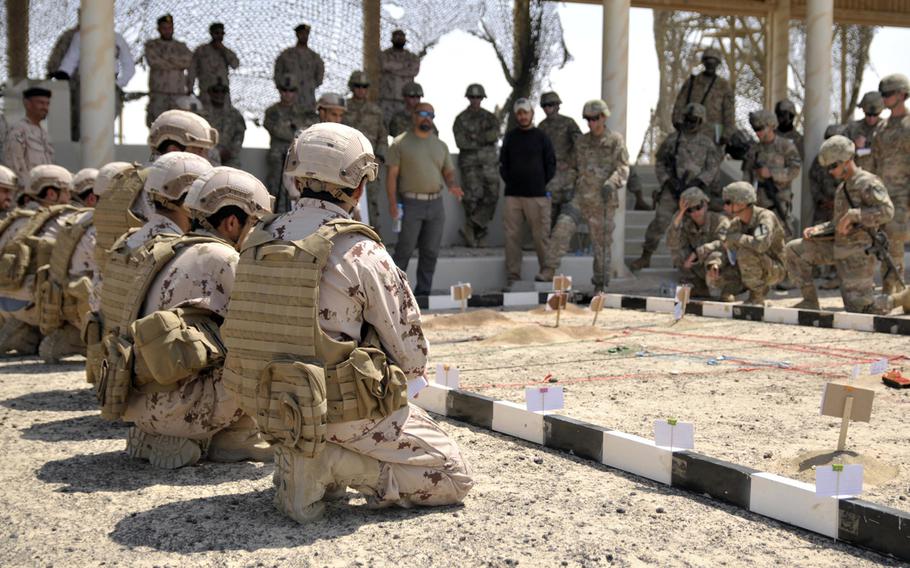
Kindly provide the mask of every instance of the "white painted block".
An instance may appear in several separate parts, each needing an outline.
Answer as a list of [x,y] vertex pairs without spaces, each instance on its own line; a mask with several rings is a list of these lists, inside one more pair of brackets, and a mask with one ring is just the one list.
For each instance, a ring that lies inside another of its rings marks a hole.
[[508,292],[503,294],[503,306],[535,306],[539,304],[539,293],[535,291],[533,292]]
[[792,325],[798,325],[799,314],[799,310],[791,308],[781,307],[764,307],[763,321],[771,323],[787,324]]
[[849,329],[859,331],[874,331],[874,315],[866,314],[843,312],[835,312],[833,319],[833,327],[840,329]]
[[523,404],[506,401],[494,401],[492,430],[538,444],[544,444],[544,414],[531,412],[525,409]]
[[676,301],[675,298],[651,297],[646,298],[646,311],[650,312],[667,313],[673,313],[675,308]]
[[442,415],[446,415],[446,402],[448,393],[451,389],[450,388],[432,383],[420,391],[416,398],[411,401],[426,411]]
[[609,466],[662,483],[670,485],[671,481],[672,453],[669,449],[656,446],[653,441],[637,436],[616,431],[606,431],[604,435],[604,439],[602,463]]
[[702,314],[704,317],[723,318],[729,319],[732,318],[733,312],[733,304],[720,302],[702,302]]
[[428,301],[429,310],[461,309],[461,302],[452,300],[451,296],[436,295],[432,296],[429,296]]
[[833,538],[838,536],[838,500],[832,497],[816,497],[814,485],[772,474],[763,472],[751,475],[750,511]]
[[608,293],[603,295],[605,296],[604,307],[609,308],[613,308],[618,309],[622,307],[622,301],[623,295],[619,294],[614,294]]

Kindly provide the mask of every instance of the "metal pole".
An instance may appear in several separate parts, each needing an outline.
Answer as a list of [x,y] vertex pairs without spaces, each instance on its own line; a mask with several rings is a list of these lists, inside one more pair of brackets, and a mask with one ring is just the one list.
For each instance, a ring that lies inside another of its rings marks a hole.
[[791,11],[790,0],[777,0],[776,5],[769,15],[769,37],[767,38],[770,68],[766,71],[768,83],[766,87],[766,106],[769,108],[778,101],[788,97],[789,36],[789,23]]
[[82,159],[84,167],[99,167],[114,160],[115,77],[114,0],[81,0],[80,42],[80,93],[81,99],[80,112]]
[[[807,160],[813,159],[821,145],[826,127],[831,118],[832,67],[832,40],[834,5],[833,0],[807,0],[806,9],[807,36],[806,41],[806,92],[804,108],[804,154]],[[794,213],[802,222],[802,226],[808,226],[811,222],[812,211],[808,177],[809,167],[803,164],[802,191],[794,196]],[[802,202],[808,205],[801,208]]]

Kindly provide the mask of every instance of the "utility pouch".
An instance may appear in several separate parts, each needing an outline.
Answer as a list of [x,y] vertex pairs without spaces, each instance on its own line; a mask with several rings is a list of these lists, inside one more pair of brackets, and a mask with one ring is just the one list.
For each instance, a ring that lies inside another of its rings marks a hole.
[[101,362],[99,375],[96,384],[96,393],[101,409],[102,418],[113,421],[120,420],[126,409],[132,377],[133,355],[132,344],[124,337],[111,333],[104,337],[102,344],[103,348],[103,358]]
[[31,248],[21,241],[14,241],[7,244],[0,256],[0,289],[14,290],[20,288],[30,262],[32,253]]
[[102,328],[98,312],[91,312],[86,314],[86,318],[81,328],[81,338],[86,347],[86,381],[91,384],[95,384],[100,373],[101,364],[104,358],[104,352],[101,338]]
[[[371,347],[357,347],[351,353],[349,358],[336,366],[335,372],[340,393],[335,393],[329,398],[333,401],[330,413],[330,422],[364,419],[378,419],[389,415],[403,406],[407,405],[407,382],[403,371],[395,365],[390,365],[383,350]],[[337,387],[334,381],[330,388]]]
[[63,310],[64,292],[59,286],[49,279],[49,271],[47,266],[42,266],[38,271],[35,282],[36,290],[35,298],[39,321],[39,329],[44,336],[63,326],[64,322]]
[[323,368],[319,365],[289,360],[271,361],[261,372],[257,389],[257,403],[256,420],[261,431],[282,444],[300,451],[307,457],[315,457],[325,448],[326,439],[327,410],[325,376]]
[[163,310],[157,311],[132,323],[130,329],[134,342],[137,361],[141,358],[150,376],[159,384],[170,385],[197,374],[202,370],[223,361],[224,351],[202,331],[187,324],[183,317],[183,310],[179,309],[173,310]]

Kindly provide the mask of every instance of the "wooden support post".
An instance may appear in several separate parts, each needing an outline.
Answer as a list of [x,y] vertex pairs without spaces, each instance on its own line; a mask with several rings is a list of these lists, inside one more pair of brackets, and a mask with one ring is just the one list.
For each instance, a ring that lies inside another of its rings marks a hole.
[[844,409],[837,448],[838,452],[844,451],[849,424],[852,414],[852,410],[854,397],[851,395],[847,395],[845,401]]
[[381,15],[380,0],[362,0],[363,22],[363,69],[370,81],[369,98],[372,102],[378,100],[379,94],[379,80],[381,72],[380,65],[380,19]]
[[29,27],[29,0],[6,0],[7,22],[7,33],[8,75],[11,84],[28,77]]

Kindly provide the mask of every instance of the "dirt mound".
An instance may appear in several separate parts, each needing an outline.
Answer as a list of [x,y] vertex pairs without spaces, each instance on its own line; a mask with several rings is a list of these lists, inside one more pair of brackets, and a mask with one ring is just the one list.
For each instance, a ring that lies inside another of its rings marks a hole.
[[549,324],[530,324],[514,327],[485,339],[482,343],[489,345],[522,345],[556,343],[582,340],[587,339],[595,339],[609,335],[607,330],[589,326],[561,326],[557,328]]
[[[564,314],[576,315],[589,314],[593,317],[593,313],[589,311],[588,306],[580,306],[576,304],[568,303],[566,309],[562,310]],[[545,306],[540,306],[531,310],[527,313],[536,314],[546,314],[555,318],[555,312],[551,310],[547,310]]]
[[514,323],[512,320],[502,313],[487,309],[478,310],[462,313],[439,315],[434,315],[427,318],[423,317],[423,328],[430,330],[465,328],[489,325],[510,325]]
[[828,450],[821,450],[802,453],[788,463],[788,473],[799,480],[811,483],[815,482],[815,468],[835,463],[848,464],[860,464],[864,465],[863,474],[863,485],[869,488],[890,481],[898,476],[899,472],[898,466],[887,463],[867,455],[851,451],[844,451],[840,452]]

